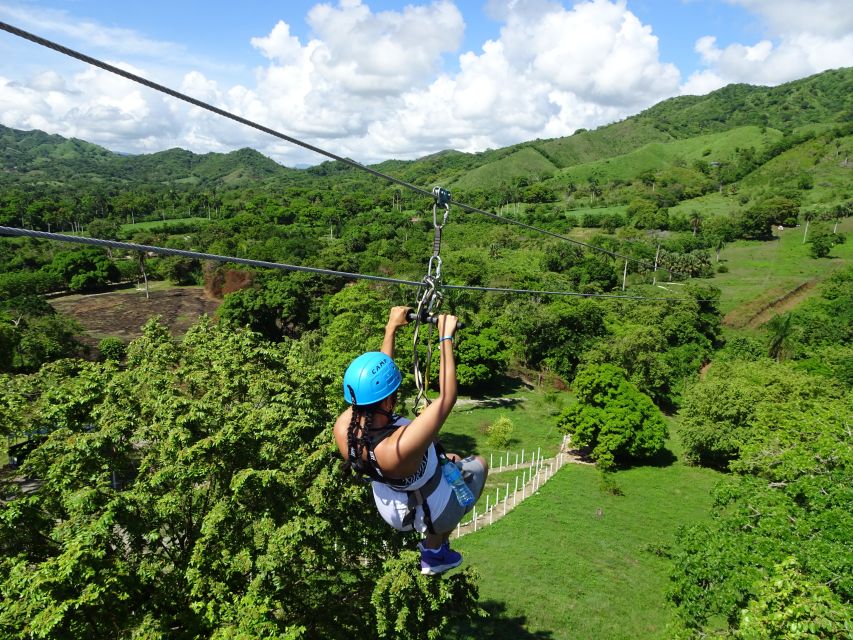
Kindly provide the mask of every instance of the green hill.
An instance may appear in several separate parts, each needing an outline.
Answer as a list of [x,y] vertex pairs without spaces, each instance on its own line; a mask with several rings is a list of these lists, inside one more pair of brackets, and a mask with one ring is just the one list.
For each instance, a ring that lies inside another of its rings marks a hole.
[[841,122],[853,119],[853,69],[845,68],[825,72],[810,77],[769,88],[740,84],[730,85],[703,96],[684,96],[666,100],[635,116],[636,121],[649,124],[677,138],[684,138],[749,125],[765,126],[789,131],[800,126],[822,122]]
[[253,149],[244,148],[227,154],[215,153],[200,155],[181,149],[173,149],[152,154],[119,158],[118,166],[121,168],[115,174],[131,181],[166,183],[171,181],[188,182],[194,184],[220,181],[227,184],[255,181],[277,176],[282,177],[295,170],[287,169]]
[[[687,147],[659,147],[657,151],[670,160],[686,150],[686,156],[694,157],[697,146],[701,153],[709,147],[718,156],[724,156],[737,148],[761,147],[778,139],[782,132],[790,132],[807,127],[827,128],[853,120],[853,68],[830,71],[772,88],[746,85],[730,85],[704,96],[685,96],[669,99],[637,115],[592,131],[582,130],[569,137],[527,142],[498,151],[468,156],[465,166],[476,172],[457,177],[454,185],[464,188],[493,189],[523,177],[535,181],[549,174],[539,159],[540,154],[559,170],[626,155],[636,151],[640,155],[625,162],[645,168],[661,168],[669,163],[658,161],[653,143],[661,144],[739,130],[725,138],[721,148],[715,148],[713,139],[701,140]],[[637,172],[616,170],[614,177],[631,178]],[[525,149],[534,149],[538,155],[520,154]],[[409,171],[415,171],[421,161],[414,161]],[[441,175],[441,167],[435,167],[434,175]],[[651,160],[652,166],[642,165],[645,160]],[[592,169],[580,173],[588,175]]]
[[666,142],[672,137],[649,124],[630,119],[599,128],[593,131],[580,131],[571,136],[548,140],[529,143],[557,166],[562,168],[624,154],[652,142]]
[[853,155],[853,134],[835,137],[817,137],[794,147],[773,158],[740,181],[742,190],[752,193],[761,193],[771,190],[782,191],[795,189],[801,191],[803,204],[807,206],[827,203],[839,198],[847,199],[853,197],[853,183],[851,183],[851,155]]
[[20,131],[0,125],[0,149],[2,153],[4,168],[11,169],[18,167],[24,167],[31,163],[39,163],[46,164],[50,162],[75,160],[92,161],[104,161],[114,158],[115,154],[99,146],[77,139],[67,139],[57,135],[51,135],[38,130],[30,131]]
[[[473,154],[447,150],[412,161],[387,160],[373,167],[425,188],[438,183],[450,187],[461,200],[474,199],[481,206],[497,206],[508,199],[534,203],[563,202],[571,209],[625,206],[635,197],[647,197],[655,182],[688,184],[688,188],[674,190],[674,197],[661,199],[661,206],[678,207],[695,196],[707,197],[715,184],[735,184],[751,198],[777,186],[803,188],[805,203],[826,203],[846,197],[849,174],[841,156],[849,157],[849,127],[853,117],[853,68],[830,71],[773,88],[733,84],[704,96],[683,96],[670,99],[625,120],[567,137],[533,141]],[[342,163],[328,162],[306,170],[288,169],[252,149],[201,155],[179,149],[135,156],[118,155],[95,145],[35,131],[23,132],[0,126],[0,186],[36,185],[58,196],[69,187],[86,190],[106,187],[115,191],[134,189],[230,190],[237,187],[262,184],[277,188],[316,188],[329,178],[328,188],[340,189],[345,174],[348,190],[357,183],[367,191],[377,191],[373,179]],[[525,193],[524,188],[540,181],[546,189],[535,194]],[[415,210],[420,204],[404,193],[403,202]]]
[[732,162],[737,149],[750,147],[763,148],[779,139],[782,134],[774,129],[762,129],[756,126],[746,126],[719,133],[697,136],[681,140],[670,140],[666,142],[653,142],[623,155],[577,165],[561,170],[560,176],[571,180],[584,181],[594,176],[607,180],[631,180],[640,175],[642,171],[664,169],[679,163],[690,163],[695,161],[716,162]]
[[450,187],[456,187],[464,189],[482,188],[487,185],[506,184],[513,184],[521,178],[528,178],[543,179],[551,176],[557,171],[557,167],[544,155],[533,147],[521,147],[516,151],[502,158],[471,170],[452,183]]
[[68,139],[38,131],[20,131],[0,125],[0,152],[2,159],[2,170],[0,184],[29,183],[59,183],[89,181],[120,184],[159,183],[197,184],[215,182],[232,185],[301,173],[282,166],[253,149],[245,148],[225,154],[211,153],[200,155],[178,148],[155,153],[130,156],[114,153],[96,145],[75,139]]

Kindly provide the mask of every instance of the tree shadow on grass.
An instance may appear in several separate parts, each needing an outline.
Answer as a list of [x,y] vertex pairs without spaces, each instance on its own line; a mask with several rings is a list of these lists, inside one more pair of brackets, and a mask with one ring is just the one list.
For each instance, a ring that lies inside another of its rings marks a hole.
[[485,601],[480,603],[481,608],[487,612],[486,617],[452,622],[443,637],[454,640],[482,640],[487,638],[497,640],[549,640],[553,638],[552,632],[548,631],[529,632],[525,627],[526,621],[525,616],[511,616],[507,614],[505,604],[497,601]]
[[[522,398],[502,397],[493,397],[476,400],[476,404],[472,404],[470,408],[511,408],[522,402]],[[469,408],[468,405],[463,405],[464,408]]]
[[[635,468],[646,467],[665,468],[673,465],[678,459],[676,455],[670,450],[665,448],[653,456],[647,457],[628,459],[615,466],[614,471],[623,471]],[[591,457],[587,457],[586,461],[595,462]]]
[[469,390],[472,399],[482,399],[508,395],[523,390],[529,390],[533,388],[517,377],[502,376],[491,382],[487,387],[479,387]]
[[649,466],[661,468],[668,467],[674,464],[678,458],[672,451],[666,448],[662,448],[657,454],[642,461],[642,466]]
[[477,447],[476,439],[471,436],[463,434],[443,433],[440,436],[440,441],[442,445],[447,452],[455,453],[463,457],[463,458],[474,453]]

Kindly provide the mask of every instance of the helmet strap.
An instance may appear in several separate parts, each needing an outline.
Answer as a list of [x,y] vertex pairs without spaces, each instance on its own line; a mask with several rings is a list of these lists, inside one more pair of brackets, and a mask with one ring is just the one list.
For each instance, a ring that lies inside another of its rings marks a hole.
[[350,403],[354,406],[357,406],[358,404],[355,392],[352,386],[351,385],[347,385],[347,387],[350,393],[352,399],[352,403]]

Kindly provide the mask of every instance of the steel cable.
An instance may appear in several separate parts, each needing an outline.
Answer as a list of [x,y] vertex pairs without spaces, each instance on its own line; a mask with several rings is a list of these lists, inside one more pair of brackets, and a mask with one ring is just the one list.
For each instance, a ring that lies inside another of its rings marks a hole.
[[[0,226],[0,237],[4,236],[25,237],[132,251],[150,252],[159,255],[184,257],[192,259],[209,260],[224,263],[228,262],[268,269],[303,272],[348,279],[360,279],[421,288],[429,286],[426,282],[401,279],[340,271],[300,265],[294,265],[193,251],[103,239],[77,236],[4,226]],[[670,301],[694,299],[687,297],[661,297],[582,293],[578,292],[533,290],[483,287],[464,285],[442,285],[444,289],[520,294],[566,296],[639,300]]]
[[[36,35],[4,22],[0,21],[0,29],[17,36],[122,77],[203,109],[291,143],[398,185],[424,196],[432,196],[432,191],[420,187],[347,158],[328,151],[235,114],[95,58]],[[454,201],[455,205],[467,212],[476,213],[565,241],[601,253],[646,267],[655,267],[646,261],[628,256],[593,245],[550,231],[468,205]],[[662,267],[657,268],[677,276],[687,276]]]

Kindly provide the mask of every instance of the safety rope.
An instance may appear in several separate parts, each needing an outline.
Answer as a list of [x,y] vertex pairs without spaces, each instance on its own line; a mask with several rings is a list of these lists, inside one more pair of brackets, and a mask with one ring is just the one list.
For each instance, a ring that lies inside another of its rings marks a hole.
[[[122,77],[195,106],[268,134],[393,183],[425,196],[433,195],[427,190],[339,155],[247,119],[110,64],[4,22],[0,21],[0,29],[17,36]],[[594,251],[637,264],[645,268],[652,266],[648,261],[634,258],[531,225],[468,205],[456,202],[457,207],[467,212],[476,213],[565,241]],[[672,271],[664,267],[656,267],[676,276],[680,276],[690,279],[689,275]]]

